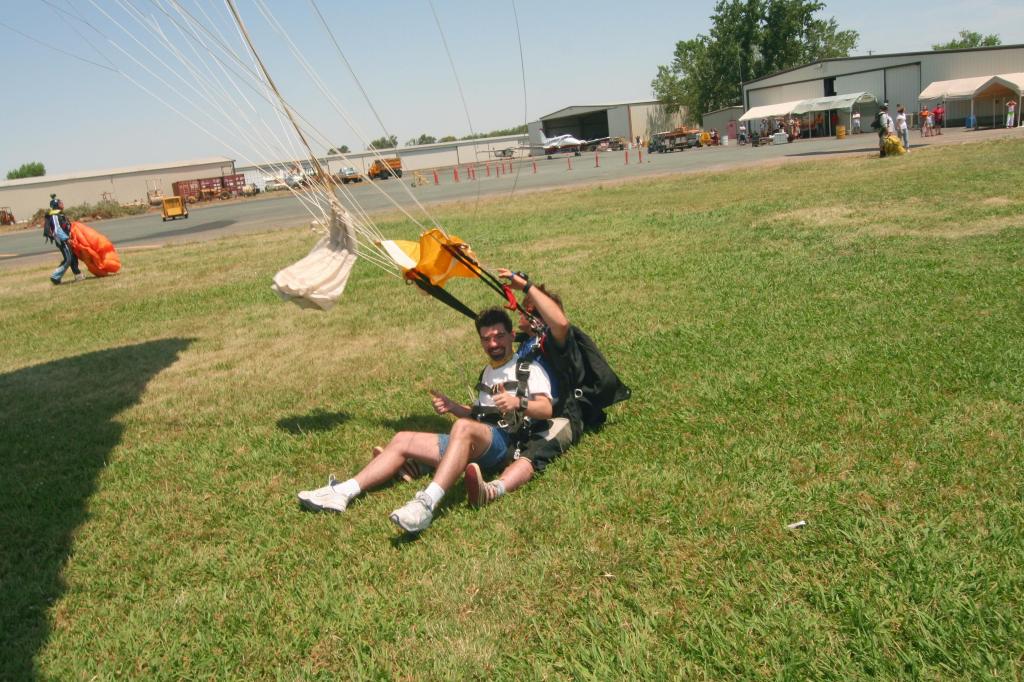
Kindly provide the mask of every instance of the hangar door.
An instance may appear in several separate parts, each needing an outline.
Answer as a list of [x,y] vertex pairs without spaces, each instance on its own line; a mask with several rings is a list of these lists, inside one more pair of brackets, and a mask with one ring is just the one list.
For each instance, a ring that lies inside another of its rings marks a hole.
[[920,67],[919,63],[885,69],[886,95],[891,105],[903,104],[909,111],[916,112],[918,108],[918,95],[924,87],[921,82]]
[[824,87],[821,79],[799,83],[793,83],[748,91],[749,103],[749,108],[778,103],[822,97],[824,93]]
[[885,99],[885,70],[879,70],[855,74],[840,76],[835,77],[835,91],[837,95],[864,92],[874,95],[880,103]]
[[580,115],[548,120],[543,121],[543,130],[548,137],[569,134],[584,139],[595,139],[609,136],[608,112],[604,109]]

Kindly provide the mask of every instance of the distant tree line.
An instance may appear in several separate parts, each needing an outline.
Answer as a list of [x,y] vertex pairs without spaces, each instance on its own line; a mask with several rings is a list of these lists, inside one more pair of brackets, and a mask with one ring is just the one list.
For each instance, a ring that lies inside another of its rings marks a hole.
[[[461,137],[457,137],[453,135],[447,135],[439,138],[425,133],[407,140],[403,145],[407,147],[438,143],[453,142],[459,140],[469,140],[518,134],[526,134],[528,125],[524,124],[515,127],[495,130],[484,133],[471,134]],[[398,137],[393,135],[378,138],[370,142],[366,149],[390,149],[398,146]],[[342,152],[347,153],[347,146]]]

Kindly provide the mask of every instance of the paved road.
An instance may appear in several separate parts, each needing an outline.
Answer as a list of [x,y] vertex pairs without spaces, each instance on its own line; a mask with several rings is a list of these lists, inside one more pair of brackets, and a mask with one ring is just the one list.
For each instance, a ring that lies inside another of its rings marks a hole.
[[[421,217],[405,187],[424,205],[453,201],[475,201],[477,197],[513,195],[521,192],[667,174],[760,165],[769,162],[868,154],[876,150],[874,135],[864,134],[840,140],[829,138],[768,147],[729,146],[645,156],[638,164],[636,151],[630,152],[627,165],[625,152],[603,152],[596,167],[594,154],[515,161],[519,172],[499,174],[493,161],[489,177],[483,165],[478,167],[476,182],[467,179],[465,168],[460,168],[461,182],[454,183],[451,169],[439,172],[440,185],[432,185],[432,175],[426,174],[430,184],[411,189],[409,174],[400,182],[393,179],[381,182],[352,184],[345,186],[364,209],[371,213],[394,208],[388,196],[416,217]],[[308,223],[309,216],[291,193],[281,192],[279,196],[263,195],[255,199],[193,207],[189,219],[163,222],[157,213],[94,223],[121,251],[223,237],[227,235],[293,227]],[[39,229],[0,234],[0,267],[16,267],[57,258],[56,249],[44,242]],[[911,146],[958,143],[1008,136],[1024,137],[1024,129],[975,132],[948,131],[944,136],[924,139],[912,135]]]

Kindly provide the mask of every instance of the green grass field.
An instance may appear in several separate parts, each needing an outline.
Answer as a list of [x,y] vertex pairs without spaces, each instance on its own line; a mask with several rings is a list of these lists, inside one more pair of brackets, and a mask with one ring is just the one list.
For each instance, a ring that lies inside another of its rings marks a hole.
[[[52,264],[0,273],[0,449],[0,677],[8,679],[710,679],[1019,679],[1024,671],[1024,175],[1024,143],[1016,141],[922,149],[897,159],[844,159],[525,195],[440,210],[439,218],[491,265],[524,269],[562,293],[570,318],[596,338],[635,396],[612,410],[611,421],[526,487],[482,510],[468,509],[461,484],[449,494],[434,525],[416,541],[398,536],[386,515],[413,495],[418,484],[398,484],[364,496],[340,516],[300,512],[294,492],[355,472],[396,429],[446,430],[449,422],[430,411],[429,387],[466,397],[484,359],[469,321],[366,263],[359,265],[339,306],[323,315],[280,303],[268,288],[273,272],[303,255],[314,241],[306,229],[125,254],[122,275],[54,288],[46,280]],[[485,286],[462,280],[449,288],[476,308],[498,302]]]

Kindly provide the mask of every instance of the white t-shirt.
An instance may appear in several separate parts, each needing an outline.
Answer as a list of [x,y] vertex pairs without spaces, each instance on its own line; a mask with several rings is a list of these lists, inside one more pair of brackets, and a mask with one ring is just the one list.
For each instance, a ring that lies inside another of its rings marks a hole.
[[908,129],[907,122],[907,118],[905,113],[898,113],[896,119],[896,126],[897,130],[902,131]]
[[[541,395],[546,395],[550,400],[552,391],[549,377],[542,366],[536,362],[531,362],[526,397],[531,399]],[[480,382],[487,386],[491,386],[510,381],[516,381],[516,368],[518,360],[514,354],[509,361],[497,368],[489,365],[485,368]],[[495,406],[492,395],[481,389],[478,393],[478,405],[483,406]],[[514,389],[509,391],[515,393]]]

